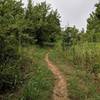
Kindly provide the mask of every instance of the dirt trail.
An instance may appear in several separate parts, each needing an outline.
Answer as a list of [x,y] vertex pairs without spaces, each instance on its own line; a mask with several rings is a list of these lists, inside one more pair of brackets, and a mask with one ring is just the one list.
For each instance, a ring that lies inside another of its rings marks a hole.
[[45,59],[46,63],[47,61],[48,67],[52,72],[53,73],[55,78],[56,78],[55,82],[55,86],[53,92],[53,100],[69,100],[67,92],[67,88],[66,81],[63,74],[62,74],[58,68],[59,67],[57,67],[54,65],[52,63],[49,59],[48,54],[47,52]]

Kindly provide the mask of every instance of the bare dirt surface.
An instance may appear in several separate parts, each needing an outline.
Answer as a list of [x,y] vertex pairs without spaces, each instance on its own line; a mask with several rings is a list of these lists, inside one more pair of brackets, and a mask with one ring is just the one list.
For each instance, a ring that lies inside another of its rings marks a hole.
[[54,83],[55,87],[54,85],[53,96],[53,100],[69,100],[68,96],[67,92],[68,94],[67,88],[67,84],[63,74],[61,72],[58,68],[58,67],[53,64],[52,63],[49,59],[48,54],[48,52],[45,57],[45,61],[47,62],[48,66],[48,67],[52,72],[53,73],[56,80],[55,81],[55,85]]

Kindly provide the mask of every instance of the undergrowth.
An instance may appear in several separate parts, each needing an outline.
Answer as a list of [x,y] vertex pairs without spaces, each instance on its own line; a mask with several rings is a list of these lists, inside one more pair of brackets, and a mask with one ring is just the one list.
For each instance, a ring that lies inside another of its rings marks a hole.
[[[37,47],[29,46],[30,47],[25,47],[21,48],[21,54],[23,57],[23,58],[19,64],[20,68],[20,73],[19,71],[20,75],[21,73],[20,84],[16,85],[16,88],[11,91],[10,91],[3,95],[0,95],[0,99],[3,100],[50,100],[52,99],[52,95],[54,80],[52,72],[49,70],[47,65],[44,59],[45,55],[47,51],[47,50]],[[17,74],[19,73],[17,72],[16,72]]]

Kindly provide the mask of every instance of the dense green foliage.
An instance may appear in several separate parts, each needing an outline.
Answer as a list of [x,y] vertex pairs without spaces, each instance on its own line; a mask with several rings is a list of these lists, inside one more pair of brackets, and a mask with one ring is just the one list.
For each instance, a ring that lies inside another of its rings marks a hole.
[[20,62],[20,55],[18,49],[19,48],[18,41],[18,36],[20,32],[20,27],[19,29],[21,22],[20,24],[19,19],[23,18],[23,13],[22,4],[19,0],[19,2],[17,2],[13,0],[1,0],[0,3],[0,92],[2,88],[5,91],[6,88],[14,88],[17,83],[19,83],[19,79],[21,78],[20,71],[19,63],[16,62]]
[[26,10],[25,18],[27,21],[27,25],[25,29],[25,33],[26,31],[27,33],[31,38],[33,37],[35,43],[41,46],[45,45],[47,42],[50,43],[54,43],[56,40],[56,35],[60,33],[60,21],[59,19],[60,17],[56,9],[55,11],[51,9],[50,5],[47,5],[46,2],[43,2],[34,6],[35,5],[33,5],[31,0],[29,0],[28,7]]
[[60,17],[57,10],[55,10],[51,9],[50,5],[47,5],[46,2],[38,3],[40,4],[33,5],[32,0],[30,0],[28,1],[28,5],[26,9],[23,7],[22,0],[0,0],[0,91],[5,93],[6,90],[10,90],[16,87],[17,85],[22,83],[23,77],[23,70],[21,70],[25,68],[22,68],[24,60],[25,61],[29,61],[27,57],[22,54],[23,53],[22,50],[24,46],[27,46],[36,44],[40,46],[44,46],[48,43],[54,43],[56,40],[57,33],[59,36],[60,30]]

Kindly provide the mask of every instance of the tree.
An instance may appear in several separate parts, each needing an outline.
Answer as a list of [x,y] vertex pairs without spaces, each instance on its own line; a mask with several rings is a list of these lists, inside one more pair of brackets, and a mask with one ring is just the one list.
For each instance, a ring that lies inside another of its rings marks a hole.
[[46,42],[51,43],[49,42],[54,42],[55,40],[56,35],[60,32],[60,22],[59,18],[60,18],[58,13],[56,9],[55,12],[53,9],[52,11],[50,5],[46,4],[46,2],[42,2],[36,5],[32,6],[32,4],[31,0],[30,0],[28,4],[28,7],[26,11],[27,11],[26,15],[28,16],[28,15],[31,17],[27,17],[27,23],[29,24],[26,24],[26,28],[28,31],[29,36],[33,37],[34,40],[33,41],[37,44],[41,46],[45,45]]
[[92,11],[92,15],[91,13],[90,16],[87,21],[88,25],[87,23],[87,36],[89,41],[95,42],[99,40],[100,40],[100,39],[97,38],[100,38],[100,2],[95,5],[96,9],[93,13]]
[[[19,74],[19,66],[16,66],[19,64],[15,63],[19,60],[20,56],[19,51],[18,53],[19,44],[18,46],[19,42],[19,36],[21,33],[21,29],[20,25],[21,27],[24,11],[24,9],[22,7],[22,3],[21,1],[9,0],[0,0],[0,92],[1,90],[2,89],[11,88],[15,86],[17,83],[17,79],[20,75]],[[16,84],[15,82],[16,80]]]
[[78,31],[79,33],[78,28],[77,30],[75,26],[73,27],[67,27],[64,32],[63,37],[63,43],[64,47],[68,47],[72,46],[72,45],[77,43],[78,39],[78,34],[79,36]]
[[[8,49],[5,47],[9,47],[10,49],[10,46],[13,50],[17,48],[18,40],[19,36],[18,36],[20,28],[20,26],[19,26],[21,22],[20,21],[19,19],[21,19],[23,15],[23,10],[21,1],[16,2],[15,0],[4,0],[0,1],[0,33],[1,41],[3,37],[3,39],[4,43],[3,41],[1,45],[5,48],[0,48],[2,49],[6,48],[6,50]],[[14,54],[10,54],[8,51],[9,56],[12,55]],[[7,53],[7,50],[6,53],[4,50],[3,54]],[[16,44],[16,48],[15,46]]]
[[25,14],[26,19],[31,19],[32,17],[32,13],[33,9],[32,11],[33,7],[32,0],[28,0],[28,5],[26,11],[26,16]]

